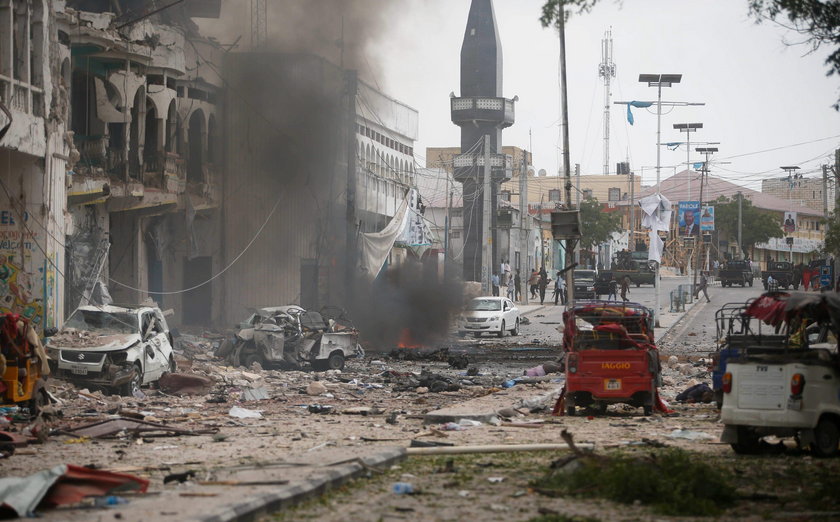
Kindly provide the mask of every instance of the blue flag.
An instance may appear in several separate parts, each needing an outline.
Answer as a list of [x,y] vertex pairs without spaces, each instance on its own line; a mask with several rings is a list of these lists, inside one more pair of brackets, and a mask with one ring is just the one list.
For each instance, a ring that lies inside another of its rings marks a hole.
[[631,111],[631,107],[646,108],[651,106],[654,102],[648,102],[632,101],[627,103],[627,118],[628,122],[632,125],[634,124],[634,119],[633,115]]

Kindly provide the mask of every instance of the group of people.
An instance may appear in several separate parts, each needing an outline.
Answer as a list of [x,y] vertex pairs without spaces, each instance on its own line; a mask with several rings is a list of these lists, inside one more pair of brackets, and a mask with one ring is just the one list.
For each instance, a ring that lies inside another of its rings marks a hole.
[[509,260],[502,260],[499,271],[494,271],[491,277],[491,281],[493,296],[498,296],[502,295],[512,300],[518,301],[521,296],[521,280],[519,268],[515,271],[515,276],[512,272]]

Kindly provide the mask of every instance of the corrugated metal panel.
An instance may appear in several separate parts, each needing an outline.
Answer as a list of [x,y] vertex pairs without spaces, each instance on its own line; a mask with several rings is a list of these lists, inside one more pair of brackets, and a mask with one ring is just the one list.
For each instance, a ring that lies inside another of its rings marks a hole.
[[[224,191],[224,259],[227,264],[241,253],[279,200],[277,209],[258,237],[224,277],[223,317],[229,322],[242,318],[247,308],[300,302],[301,260],[319,258],[318,240],[321,242],[320,270],[334,272],[343,269],[339,257],[343,255],[346,230],[344,226],[345,207],[343,195],[346,184],[346,169],[332,154],[337,147],[346,156],[347,147],[337,142],[336,133],[344,129],[328,124],[329,110],[341,108],[343,81],[339,70],[314,57],[236,55],[227,64],[232,79],[227,102],[227,173]],[[300,106],[312,108],[314,116],[301,112]],[[336,281],[334,274],[324,284],[331,288]],[[315,96],[315,100],[300,97]]]

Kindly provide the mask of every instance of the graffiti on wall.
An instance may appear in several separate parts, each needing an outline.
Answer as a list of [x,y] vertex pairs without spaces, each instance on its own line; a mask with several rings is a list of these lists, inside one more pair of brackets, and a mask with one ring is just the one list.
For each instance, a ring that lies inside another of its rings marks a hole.
[[[44,258],[37,246],[37,234],[18,226],[15,215],[10,210],[0,210],[0,313],[18,313],[31,320],[33,324],[40,327],[44,317],[43,294],[44,290]],[[28,216],[24,215],[24,221]]]

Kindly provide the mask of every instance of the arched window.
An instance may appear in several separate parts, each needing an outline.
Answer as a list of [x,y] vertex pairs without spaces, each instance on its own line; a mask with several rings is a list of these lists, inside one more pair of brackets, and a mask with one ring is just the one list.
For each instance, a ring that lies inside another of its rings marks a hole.
[[211,114],[208,121],[207,141],[207,145],[206,149],[207,153],[207,161],[212,164],[216,163],[221,159],[218,141],[217,128],[215,115]]
[[145,88],[140,86],[134,96],[134,102],[130,112],[131,116],[131,121],[129,131],[129,144],[128,155],[129,175],[139,180],[141,172],[141,168],[144,157],[140,137],[144,132],[146,121],[146,97]]
[[188,147],[187,170],[187,182],[200,183],[204,181],[203,169],[203,165],[205,158],[205,140],[206,136],[204,114],[202,110],[198,109],[190,116],[188,124]]
[[166,120],[166,135],[165,148],[166,152],[177,153],[179,152],[179,147],[178,142],[180,134],[180,123],[174,98],[170,103],[168,108]]
[[146,111],[145,128],[143,152],[145,171],[150,172],[158,171],[162,168],[163,164],[159,155],[159,123],[157,111],[151,99],[147,98],[146,103],[147,110]]

